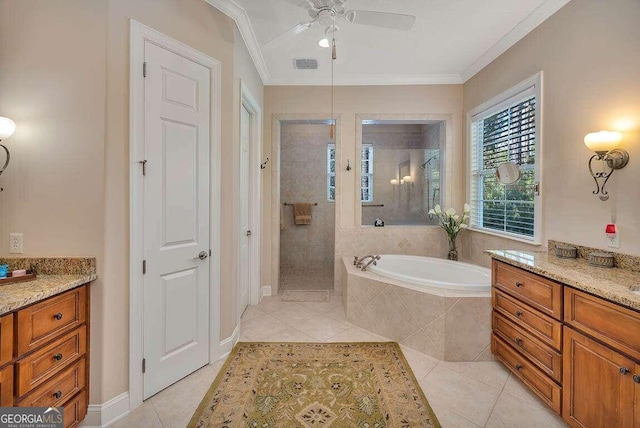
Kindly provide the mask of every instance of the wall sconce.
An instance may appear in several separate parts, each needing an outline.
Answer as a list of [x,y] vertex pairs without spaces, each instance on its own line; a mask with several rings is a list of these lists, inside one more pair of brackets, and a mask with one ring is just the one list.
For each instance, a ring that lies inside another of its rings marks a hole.
[[395,178],[390,180],[390,184],[394,185],[395,186],[399,184],[399,180]]
[[[596,188],[593,192],[594,196],[599,194],[600,201],[605,201],[609,199],[608,193],[605,189],[606,183],[615,170],[624,168],[629,161],[629,153],[625,150],[617,148],[622,139],[622,133],[615,131],[601,131],[587,134],[584,138],[585,145],[596,154],[591,157],[588,164],[590,172],[596,183]],[[594,173],[592,165],[594,161],[602,161],[602,171]]]
[[[14,121],[8,118],[4,117],[0,117],[0,142],[13,135],[15,131],[16,126]],[[6,153],[6,159],[5,163],[0,170],[0,175],[6,169],[9,163],[10,159],[10,155],[9,151],[6,146],[0,143],[0,147],[4,149]]]

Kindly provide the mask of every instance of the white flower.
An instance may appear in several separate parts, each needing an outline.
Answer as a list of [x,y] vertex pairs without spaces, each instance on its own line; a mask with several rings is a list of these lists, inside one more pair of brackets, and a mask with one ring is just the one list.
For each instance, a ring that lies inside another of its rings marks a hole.
[[453,218],[456,222],[459,218],[459,215],[455,214],[457,215],[453,215]]
[[430,209],[432,210],[429,210],[428,214],[431,215],[435,214],[435,213],[434,209]]
[[471,209],[470,205],[466,203],[464,205],[464,211],[465,213],[469,213]]
[[446,210],[446,214],[449,216],[453,216],[457,213],[456,212],[454,208],[450,208]]
[[460,225],[460,229],[464,229],[468,228],[468,225],[465,223],[461,223]]
[[434,208],[435,213],[440,214],[442,212],[441,208],[439,204],[437,204]]

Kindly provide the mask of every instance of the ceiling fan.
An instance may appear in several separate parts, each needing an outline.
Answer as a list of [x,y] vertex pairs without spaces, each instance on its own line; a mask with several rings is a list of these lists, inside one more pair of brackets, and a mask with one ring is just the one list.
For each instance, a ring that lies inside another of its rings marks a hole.
[[300,23],[261,46],[265,49],[273,48],[303,32],[312,27],[316,22],[321,25],[326,27],[324,32],[328,35],[338,30],[338,27],[334,24],[340,20],[343,20],[350,24],[360,24],[407,31],[411,29],[415,23],[416,17],[411,15],[361,10],[346,9],[345,4],[348,0],[308,0],[298,5],[298,6],[306,9],[311,19]]

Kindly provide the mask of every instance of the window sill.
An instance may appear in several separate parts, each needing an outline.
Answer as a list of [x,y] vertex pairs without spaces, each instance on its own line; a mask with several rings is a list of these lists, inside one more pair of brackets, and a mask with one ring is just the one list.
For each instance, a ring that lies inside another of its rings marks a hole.
[[532,246],[536,246],[540,247],[544,245],[534,240],[529,240],[524,238],[520,238],[516,236],[498,233],[486,229],[472,228],[468,228],[467,230],[496,237],[513,241],[515,241],[531,245]]

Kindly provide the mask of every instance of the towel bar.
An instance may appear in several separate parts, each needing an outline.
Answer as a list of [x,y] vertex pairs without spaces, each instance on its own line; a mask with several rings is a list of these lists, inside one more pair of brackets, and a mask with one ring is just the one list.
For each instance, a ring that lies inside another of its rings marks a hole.
[[[291,206],[295,204],[291,203],[286,203],[286,202],[282,204],[285,206]],[[314,203],[311,205],[315,206],[318,206],[318,203]]]
[[365,207],[383,207],[386,205],[382,204],[364,204],[362,205],[363,209]]

